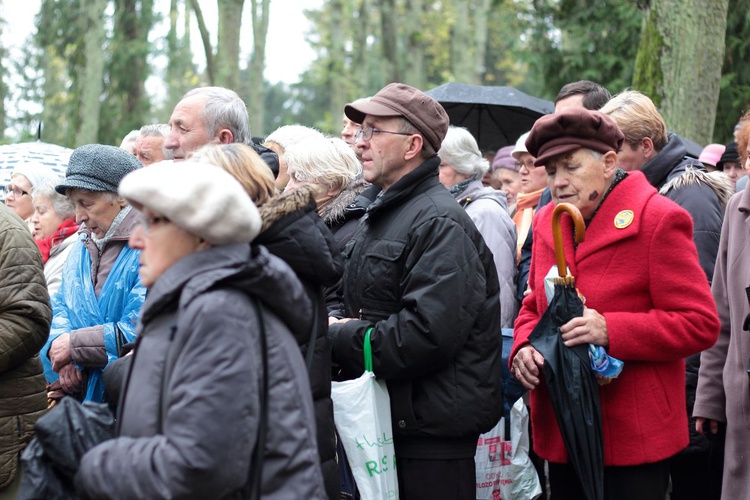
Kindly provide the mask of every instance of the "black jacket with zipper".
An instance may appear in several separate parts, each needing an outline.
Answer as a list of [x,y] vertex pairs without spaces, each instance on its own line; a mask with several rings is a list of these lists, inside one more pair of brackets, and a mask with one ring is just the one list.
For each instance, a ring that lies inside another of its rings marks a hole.
[[492,255],[472,221],[452,196],[438,181],[437,170],[439,159],[434,157],[400,179],[372,203],[345,249],[344,296],[347,316],[361,319],[331,325],[330,331],[334,344],[334,358],[351,379],[363,372],[362,346],[366,331],[372,326],[371,341],[374,373],[388,384],[397,457],[451,459],[473,457],[479,434],[493,428],[502,413],[501,350],[499,287]]

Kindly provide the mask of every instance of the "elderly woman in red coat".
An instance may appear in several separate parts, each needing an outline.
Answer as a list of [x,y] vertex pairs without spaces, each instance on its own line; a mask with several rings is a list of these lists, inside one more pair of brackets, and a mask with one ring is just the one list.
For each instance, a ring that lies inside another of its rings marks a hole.
[[[589,343],[605,347],[610,355],[625,362],[622,375],[600,388],[605,470],[605,498],[610,499],[664,499],[669,481],[668,459],[688,444],[684,382],[684,358],[712,346],[718,337],[719,324],[715,306],[692,240],[692,220],[687,212],[657,192],[640,172],[625,172],[616,168],[616,152],[622,144],[623,135],[610,118],[598,112],[574,108],[560,114],[545,116],[537,121],[527,141],[529,152],[545,167],[554,203],[569,202],[579,209],[587,224],[586,241],[574,246],[571,219],[563,216],[563,235],[568,266],[585,301],[584,314],[562,326],[560,332],[567,346]],[[556,262],[551,227],[552,203],[540,211],[534,222],[534,241],[529,282],[531,293],[524,301],[515,325],[515,336],[510,365],[515,376],[531,393],[531,416],[535,451],[549,462],[550,487],[556,500],[585,498],[567,456],[541,372],[544,357],[530,345],[528,338],[547,306],[543,280]]]

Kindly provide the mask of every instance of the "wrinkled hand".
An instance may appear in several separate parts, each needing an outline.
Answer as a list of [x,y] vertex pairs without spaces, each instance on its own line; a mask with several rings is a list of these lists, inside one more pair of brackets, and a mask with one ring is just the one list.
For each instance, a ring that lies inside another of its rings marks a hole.
[[52,364],[53,371],[58,372],[66,365],[70,364],[72,360],[72,356],[70,350],[70,334],[62,334],[55,339],[52,343],[49,350],[49,358]]
[[74,364],[69,364],[63,367],[59,372],[59,379],[62,389],[69,394],[74,394],[79,392],[82,386],[83,376],[81,371],[76,368]]
[[565,345],[568,347],[587,343],[601,346],[605,348],[609,346],[608,330],[605,318],[599,313],[596,310],[584,307],[584,311],[582,316],[574,318],[564,325],[560,327],[560,332]]
[[718,432],[718,425],[719,425],[718,421],[701,417],[696,417],[696,431],[702,435],[705,435],[704,430],[705,423],[708,422],[709,426],[709,430],[712,435],[716,435]]
[[519,350],[513,360],[511,370],[516,379],[527,389],[532,390],[540,383],[540,379],[541,369],[544,364],[544,357],[533,347],[527,344]]
[[59,400],[63,398],[66,394],[61,385],[59,380],[55,381],[55,382],[47,384],[47,396],[48,400]]

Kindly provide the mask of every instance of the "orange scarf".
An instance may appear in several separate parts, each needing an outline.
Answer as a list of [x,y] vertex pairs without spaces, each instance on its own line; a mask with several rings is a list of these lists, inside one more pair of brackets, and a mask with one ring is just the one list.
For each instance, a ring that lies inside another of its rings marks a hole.
[[535,211],[544,188],[528,193],[518,193],[517,198],[516,212],[513,218],[517,231],[517,261],[520,261],[521,249],[527,237]]

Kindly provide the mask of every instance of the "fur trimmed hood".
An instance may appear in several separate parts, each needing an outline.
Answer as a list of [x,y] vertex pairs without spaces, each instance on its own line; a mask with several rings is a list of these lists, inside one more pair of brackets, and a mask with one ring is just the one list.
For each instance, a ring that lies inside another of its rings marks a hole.
[[311,204],[315,204],[315,187],[307,185],[301,185],[292,189],[283,191],[278,195],[271,198],[264,204],[258,208],[262,221],[261,233],[265,231],[284,216],[306,208]]
[[330,203],[323,208],[320,215],[323,220],[329,227],[346,220],[346,208],[355,202],[357,196],[363,192],[370,184],[363,179],[356,179],[345,187],[336,197],[332,199]]
[[660,194],[665,195],[672,189],[678,190],[689,185],[696,185],[703,183],[711,187],[718,197],[722,210],[725,210],[730,197],[734,194],[734,190],[729,179],[721,172],[707,172],[701,169],[690,166],[686,166],[683,173],[671,179],[658,190]]

